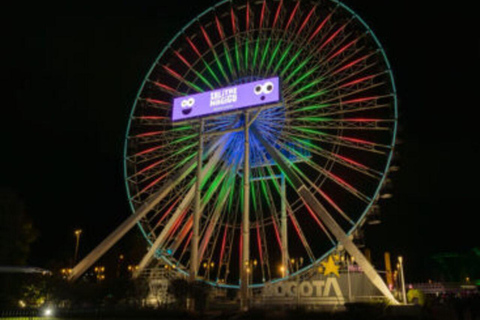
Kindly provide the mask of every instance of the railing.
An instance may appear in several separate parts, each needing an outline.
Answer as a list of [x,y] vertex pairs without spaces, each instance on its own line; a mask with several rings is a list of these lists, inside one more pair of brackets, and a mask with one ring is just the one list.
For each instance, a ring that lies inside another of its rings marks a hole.
[[[41,316],[40,311],[36,309],[21,309],[1,310],[0,308],[0,319],[5,319],[26,320],[32,320],[37,317]],[[47,320],[49,318],[43,318]]]

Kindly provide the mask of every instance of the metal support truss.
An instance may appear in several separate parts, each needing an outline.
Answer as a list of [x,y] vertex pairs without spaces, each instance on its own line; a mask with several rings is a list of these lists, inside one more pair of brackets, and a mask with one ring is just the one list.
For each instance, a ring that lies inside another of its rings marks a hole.
[[302,181],[290,167],[279,152],[267,142],[253,125],[252,132],[275,161],[292,184],[298,194],[310,208],[323,222],[329,230],[335,237],[339,243],[341,243],[350,255],[354,257],[357,263],[362,269],[367,277],[393,305],[399,302],[395,299],[385,283],[373,267],[349,237],[335,220],[309,190]]
[[201,186],[203,154],[203,142],[204,120],[200,118],[199,123],[199,140],[197,160],[197,177],[195,189],[195,206],[193,216],[193,233],[191,245],[190,277],[190,281],[193,282],[197,276],[199,260],[198,257],[199,233],[200,214],[201,204]]
[[244,310],[248,309],[249,299],[248,285],[249,273],[251,272],[249,264],[250,254],[250,222],[249,218],[250,194],[250,179],[249,175],[250,171],[249,156],[250,156],[249,137],[249,114],[246,110],[244,117],[244,134],[245,138],[244,145],[244,164],[243,168],[244,198],[243,206],[242,227],[242,255],[240,281],[241,309]]
[[[168,222],[164,227],[161,233],[157,236],[155,241],[152,245],[147,253],[142,259],[138,266],[138,268],[134,274],[134,278],[137,278],[153,258],[155,253],[162,245],[170,231],[173,225],[177,220],[180,215],[189,207],[196,196],[197,187],[192,187],[187,193],[182,201],[170,218]],[[219,160],[223,154],[225,149],[224,144],[222,144],[216,151],[201,171],[199,180],[200,182],[210,169],[217,165]],[[198,270],[198,262],[197,263],[197,268],[195,271],[195,277]],[[201,205],[197,210],[201,211]],[[198,242],[196,246],[198,249]],[[198,260],[198,256],[196,260]],[[193,259],[191,263],[193,263]]]
[[[149,197],[145,202],[134,214],[130,216],[106,238],[93,250],[72,269],[72,272],[69,277],[69,280],[74,281],[77,279],[95,263],[99,259],[120,239],[163,199],[172,189],[190,173],[192,172],[196,165],[196,159],[192,159],[176,174],[169,179],[160,189]],[[217,148],[224,149],[226,139],[220,139],[223,144],[214,143],[211,148],[211,150]]]

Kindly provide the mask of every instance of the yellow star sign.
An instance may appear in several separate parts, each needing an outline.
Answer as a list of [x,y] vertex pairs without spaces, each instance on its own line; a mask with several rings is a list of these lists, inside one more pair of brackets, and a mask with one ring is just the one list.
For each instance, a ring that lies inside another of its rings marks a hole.
[[321,263],[324,267],[324,276],[327,276],[332,273],[336,275],[338,277],[340,277],[339,272],[339,266],[335,264],[334,260],[333,259],[330,255],[326,263],[325,261],[321,262]]

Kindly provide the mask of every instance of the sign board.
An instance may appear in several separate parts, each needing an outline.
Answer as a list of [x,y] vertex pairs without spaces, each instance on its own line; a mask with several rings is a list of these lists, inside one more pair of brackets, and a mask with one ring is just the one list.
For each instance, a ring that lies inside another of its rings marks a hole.
[[278,300],[286,302],[290,298],[296,298],[301,300],[301,302],[314,301],[318,304],[345,304],[345,298],[338,281],[336,277],[329,277],[321,280],[319,279],[298,282],[294,281],[286,281],[268,285],[264,289],[263,296],[269,298],[270,302],[274,300]]
[[311,278],[298,281],[294,280],[281,281],[273,283],[266,284],[260,294],[261,298],[259,303],[271,305],[309,305],[313,306],[342,305],[348,302],[360,302],[383,297],[379,290],[373,285],[363,272],[345,272],[343,271],[339,273],[340,277],[336,277],[335,275],[325,276],[321,274],[316,274]]
[[180,97],[174,98],[173,102],[172,121],[180,121],[195,118],[252,107],[267,104],[276,103],[280,101],[279,77],[267,78],[243,84],[218,89],[206,92]]

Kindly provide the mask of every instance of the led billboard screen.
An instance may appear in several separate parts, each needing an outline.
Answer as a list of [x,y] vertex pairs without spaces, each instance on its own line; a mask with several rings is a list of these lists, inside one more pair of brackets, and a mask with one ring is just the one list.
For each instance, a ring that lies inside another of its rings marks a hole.
[[237,110],[261,105],[275,103],[280,101],[279,77],[270,78],[218,89],[206,92],[180,97],[174,98],[173,102],[172,121],[178,121],[207,116],[209,115]]

